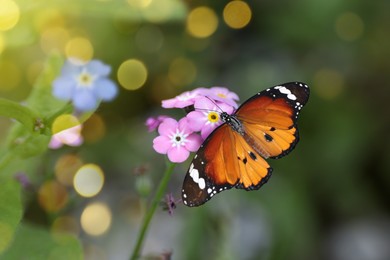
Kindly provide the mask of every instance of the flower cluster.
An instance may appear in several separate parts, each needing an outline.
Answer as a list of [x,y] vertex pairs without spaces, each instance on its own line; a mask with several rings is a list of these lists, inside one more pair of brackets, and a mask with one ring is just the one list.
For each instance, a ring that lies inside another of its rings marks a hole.
[[53,95],[59,99],[67,101],[72,101],[74,106],[78,111],[82,112],[94,110],[98,106],[100,101],[110,101],[117,95],[118,89],[114,82],[109,79],[108,76],[112,69],[107,65],[98,60],[93,60],[86,63],[73,59],[67,61],[64,65],[60,76],[53,82]]
[[183,162],[189,157],[190,153],[198,150],[201,144],[214,129],[223,123],[220,118],[220,113],[223,111],[231,115],[237,107],[238,97],[236,93],[230,91],[226,88],[222,87],[214,87],[210,88],[198,88],[194,90],[185,92],[179,95],[174,98],[162,101],[162,108],[182,108],[187,112],[186,116],[178,120],[162,115],[155,118],[147,118],[146,125],[149,131],[157,130],[159,135],[153,141],[153,147],[155,151],[161,154],[167,154],[168,158],[171,162],[179,163]]

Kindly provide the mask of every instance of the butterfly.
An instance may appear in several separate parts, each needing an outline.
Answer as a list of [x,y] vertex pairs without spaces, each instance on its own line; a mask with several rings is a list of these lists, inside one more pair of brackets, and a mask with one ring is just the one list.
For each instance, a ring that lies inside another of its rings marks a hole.
[[270,179],[272,173],[272,169],[265,159],[271,158],[276,159],[281,158],[291,152],[299,141],[299,135],[297,125],[298,116],[301,110],[308,100],[310,92],[309,88],[305,83],[297,82],[291,82],[269,88],[258,93],[246,101],[231,115],[224,112],[218,113],[223,123],[208,136],[195,155],[185,176],[182,189],[182,202],[189,207],[200,206],[206,202],[219,192],[233,188],[242,189],[249,191],[258,189]]

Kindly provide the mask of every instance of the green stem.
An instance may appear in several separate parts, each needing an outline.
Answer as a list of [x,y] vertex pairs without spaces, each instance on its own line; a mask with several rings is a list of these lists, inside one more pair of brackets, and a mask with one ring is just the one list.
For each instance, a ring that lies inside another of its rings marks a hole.
[[133,260],[139,258],[141,249],[142,249],[142,246],[146,232],[149,226],[150,222],[161,199],[164,194],[174,168],[176,164],[174,163],[168,162],[167,168],[161,180],[151,205],[144,218],[137,241],[135,248],[132,255],[130,259]]

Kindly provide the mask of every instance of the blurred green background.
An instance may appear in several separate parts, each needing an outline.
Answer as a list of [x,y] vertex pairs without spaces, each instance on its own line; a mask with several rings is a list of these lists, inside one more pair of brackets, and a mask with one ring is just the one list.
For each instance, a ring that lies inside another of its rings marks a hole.
[[[274,170],[271,180],[257,192],[233,190],[220,194],[200,208],[188,208],[179,203],[172,217],[159,208],[153,220],[144,246],[143,257],[153,259],[171,254],[174,259],[390,259],[390,86],[390,1],[328,1],[310,0],[288,1],[210,1],[148,0],[20,1],[2,0],[0,4],[0,96],[20,102],[27,98],[34,82],[51,52],[56,52],[66,57],[75,56],[85,60],[98,59],[112,66],[112,78],[120,87],[120,93],[112,103],[103,103],[83,128],[84,144],[79,147],[66,147],[50,151],[40,158],[39,166],[25,173],[32,181],[23,194],[25,208],[23,222],[32,223],[49,230],[60,229],[75,235],[82,241],[85,259],[129,259],[148,200],[162,175],[165,157],[152,151],[152,143],[155,133],[148,133],[144,123],[147,117],[162,114],[182,116],[181,111],[163,111],[160,107],[161,101],[197,87],[225,86],[239,94],[242,102],[257,92],[274,85],[291,81],[303,81],[311,87],[311,96],[299,119],[300,141],[294,152],[281,160],[269,161]],[[72,174],[82,165],[91,163],[99,166],[104,174],[104,184],[100,193],[92,197],[83,197],[76,193],[71,181]],[[176,167],[168,192],[179,198],[183,178],[188,166],[188,162]],[[46,202],[39,197],[49,180],[57,185],[50,191],[60,200]],[[0,117],[1,144],[12,121]]]

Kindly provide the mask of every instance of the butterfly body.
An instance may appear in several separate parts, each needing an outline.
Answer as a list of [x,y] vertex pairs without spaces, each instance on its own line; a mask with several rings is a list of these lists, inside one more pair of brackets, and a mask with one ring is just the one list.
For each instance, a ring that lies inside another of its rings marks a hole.
[[234,188],[249,190],[257,190],[269,180],[273,170],[265,160],[269,158],[278,159],[288,154],[295,146],[299,140],[298,128],[296,123],[300,111],[307,101],[309,96],[309,88],[305,83],[291,82],[267,89],[256,94],[241,105],[234,114],[230,115],[223,111],[219,115],[223,123],[208,136],[197,152],[188,170],[183,183],[182,196],[183,203],[188,206],[198,206],[203,204],[221,191]]

